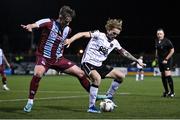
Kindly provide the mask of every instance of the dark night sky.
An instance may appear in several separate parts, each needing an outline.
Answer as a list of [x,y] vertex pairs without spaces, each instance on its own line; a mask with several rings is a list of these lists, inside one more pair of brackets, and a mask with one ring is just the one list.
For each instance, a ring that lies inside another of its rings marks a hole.
[[[180,52],[178,49],[180,44],[179,39],[180,39],[180,35],[179,31],[180,23],[179,13],[180,9],[178,2],[174,0],[173,1],[167,0],[147,0],[142,1],[136,0],[85,0],[28,0],[1,0],[0,8],[1,20],[0,35],[1,41],[0,43],[7,46],[6,49],[11,52],[17,53],[29,50],[30,44],[29,33],[20,28],[19,24],[24,24],[31,23],[43,18],[57,18],[59,9],[62,5],[69,5],[76,10],[77,16],[69,26],[73,28],[72,35],[80,31],[86,31],[98,29],[104,32],[104,27],[105,23],[108,18],[119,18],[123,19],[123,31],[119,37],[120,43],[124,48],[133,53],[150,53],[150,54],[154,52],[154,43],[155,33],[157,28],[161,27],[165,29],[166,35],[174,43],[176,52]],[[80,48],[85,48],[87,42],[83,42],[83,40],[81,40],[72,44],[71,49],[66,50],[67,53],[72,53],[76,51]],[[37,43],[39,36],[39,32],[35,30],[35,38],[34,42]],[[5,36],[7,34],[8,38]]]

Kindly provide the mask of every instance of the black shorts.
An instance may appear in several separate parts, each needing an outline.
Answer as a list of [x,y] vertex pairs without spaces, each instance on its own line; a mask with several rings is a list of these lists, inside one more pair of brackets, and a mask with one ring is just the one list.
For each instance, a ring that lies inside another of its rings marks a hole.
[[172,64],[171,60],[168,60],[167,64],[163,64],[160,60],[158,63],[159,65],[160,72],[168,71],[172,69]]
[[81,67],[85,72],[88,77],[91,71],[92,70],[96,70],[100,75],[102,79],[106,77],[105,76],[113,70],[113,67],[112,67],[108,65],[103,65],[99,67],[92,65],[86,62],[82,64]]
[[143,70],[143,68],[136,68],[138,69],[137,72],[142,72]]

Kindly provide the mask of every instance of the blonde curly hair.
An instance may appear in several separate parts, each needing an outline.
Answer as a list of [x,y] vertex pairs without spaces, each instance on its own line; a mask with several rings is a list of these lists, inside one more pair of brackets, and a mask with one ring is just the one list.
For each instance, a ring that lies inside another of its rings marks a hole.
[[111,30],[115,28],[120,29],[118,30],[122,30],[122,22],[124,22],[120,19],[109,19],[106,24],[105,26],[106,30]]

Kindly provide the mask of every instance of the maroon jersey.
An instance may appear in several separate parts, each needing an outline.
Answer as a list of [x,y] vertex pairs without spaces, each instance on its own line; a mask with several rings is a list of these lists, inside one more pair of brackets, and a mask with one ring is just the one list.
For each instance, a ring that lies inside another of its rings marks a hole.
[[59,58],[63,55],[64,45],[64,41],[67,37],[69,34],[71,29],[67,26],[64,28],[61,27],[60,23],[54,20],[50,19],[42,19],[36,22],[36,24],[40,27],[38,28],[42,28],[42,32],[38,47],[36,52],[38,56],[40,56],[39,55],[49,59],[54,59],[54,60]]

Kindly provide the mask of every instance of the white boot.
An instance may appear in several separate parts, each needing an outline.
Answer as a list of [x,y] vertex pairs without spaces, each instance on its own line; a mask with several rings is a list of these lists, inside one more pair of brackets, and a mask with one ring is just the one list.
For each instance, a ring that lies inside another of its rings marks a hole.
[[10,90],[5,83],[2,88],[3,88],[3,90],[9,91]]

